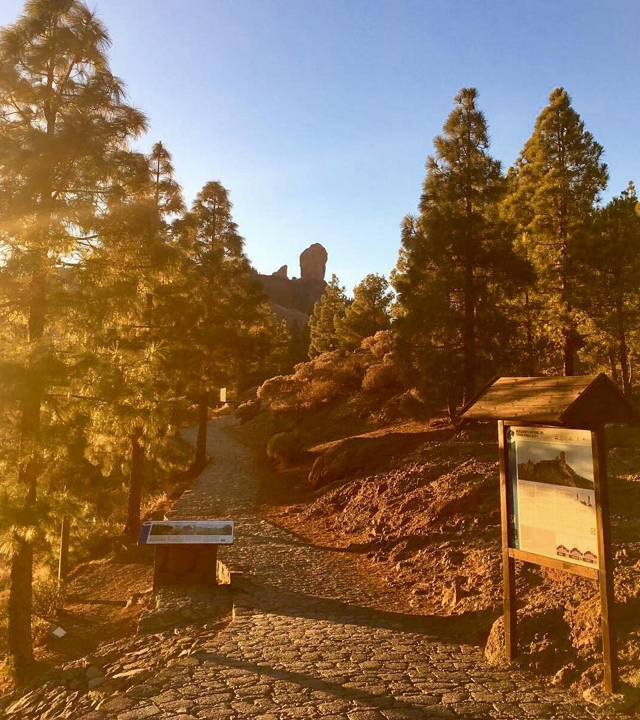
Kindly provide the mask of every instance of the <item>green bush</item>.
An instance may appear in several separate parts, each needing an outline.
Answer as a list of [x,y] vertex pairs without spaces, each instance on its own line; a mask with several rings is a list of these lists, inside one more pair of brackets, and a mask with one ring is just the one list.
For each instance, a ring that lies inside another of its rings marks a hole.
[[318,379],[306,384],[301,394],[302,405],[307,409],[313,409],[328,404],[338,397],[342,390],[336,381],[328,379]]
[[292,432],[284,432],[278,433],[272,436],[267,443],[266,452],[268,458],[276,462],[282,467],[290,466],[300,459],[303,453],[303,449],[302,438],[297,430]]
[[300,405],[299,398],[299,393],[304,383],[294,375],[287,376],[277,376],[265,381],[258,391],[257,396],[268,408],[274,412],[285,412],[298,410]]
[[370,352],[376,359],[381,359],[394,350],[395,346],[395,338],[393,330],[381,330],[374,335],[364,339],[361,344],[361,349]]
[[366,392],[376,394],[389,394],[400,388],[400,381],[397,370],[391,359],[387,356],[383,362],[370,366],[366,372],[362,382],[362,389]]
[[431,416],[432,412],[426,403],[420,398],[417,390],[415,388],[403,394],[400,401],[400,409],[403,415],[415,419],[425,419]]
[[57,579],[51,578],[34,582],[33,587],[33,614],[41,618],[49,620],[54,620],[64,604],[65,598],[65,593],[64,586],[59,583]]
[[257,416],[261,410],[261,401],[258,399],[252,399],[244,402],[236,408],[235,415],[239,422],[243,424]]

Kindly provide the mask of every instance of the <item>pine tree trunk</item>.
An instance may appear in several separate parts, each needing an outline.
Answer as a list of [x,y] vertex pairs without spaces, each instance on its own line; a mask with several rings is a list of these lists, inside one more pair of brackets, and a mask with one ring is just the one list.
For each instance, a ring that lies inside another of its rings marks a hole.
[[[8,605],[8,629],[9,651],[14,663],[16,680],[19,684],[25,681],[28,668],[33,659],[33,649],[31,631],[33,548],[30,541],[17,538],[17,550],[11,559],[10,581]],[[41,390],[27,387],[22,402],[20,424],[20,465],[18,471],[18,486],[26,490],[24,506],[27,513],[34,508],[37,496],[38,466],[38,444],[40,436],[41,398]],[[29,341],[33,344],[41,339],[44,332],[45,306],[45,277],[35,272],[32,278],[30,290]]]
[[631,386],[628,349],[626,339],[626,331],[624,319],[624,313],[621,298],[616,298],[616,308],[618,339],[618,358],[621,369],[623,391],[626,397],[630,397],[631,393]]
[[10,576],[10,587],[8,605],[8,636],[9,652],[13,659],[15,678],[18,683],[22,684],[26,681],[29,667],[33,660],[33,654],[31,629],[33,548],[32,544],[23,540],[19,540],[17,552],[12,557]]
[[464,385],[464,394],[463,403],[468,402],[473,396],[475,391],[476,369],[476,346],[474,289],[473,266],[471,258],[467,258],[465,273],[464,314],[463,339],[464,357],[463,361]]
[[610,350],[608,354],[609,359],[611,376],[614,382],[617,384],[619,383],[618,371],[617,369],[615,353],[613,350]]
[[140,441],[142,432],[138,429],[131,437],[131,466],[128,497],[128,512],[125,533],[132,537],[136,537],[140,529],[141,521],[141,507],[142,491],[144,472],[145,450]]
[[198,403],[198,429],[194,463],[193,468],[194,472],[201,472],[204,468],[206,464],[207,450],[207,430],[208,418],[209,398],[210,392],[207,390],[200,395]]
[[533,326],[531,314],[530,299],[528,289],[525,293],[525,306],[526,328],[526,344],[527,366],[527,373],[530,377],[535,375],[536,365],[533,348]]
[[573,335],[571,328],[566,328],[564,332],[563,357],[564,359],[564,372],[565,376],[574,376],[574,358]]

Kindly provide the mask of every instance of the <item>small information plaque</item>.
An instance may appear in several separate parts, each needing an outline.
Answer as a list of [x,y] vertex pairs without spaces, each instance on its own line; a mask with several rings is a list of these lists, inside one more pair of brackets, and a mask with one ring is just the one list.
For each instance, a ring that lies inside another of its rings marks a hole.
[[155,521],[145,522],[141,529],[138,541],[139,545],[209,545],[232,544],[234,540],[234,521],[229,520],[217,521],[183,520],[185,521],[173,520],[169,521]]

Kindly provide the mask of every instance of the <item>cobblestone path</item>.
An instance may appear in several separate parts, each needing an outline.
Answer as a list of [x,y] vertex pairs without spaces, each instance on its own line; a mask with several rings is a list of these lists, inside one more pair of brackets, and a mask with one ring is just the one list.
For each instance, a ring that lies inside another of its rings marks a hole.
[[236,596],[235,619],[224,631],[199,647],[193,659],[190,712],[199,717],[225,718],[260,717],[264,720],[279,718],[346,718],[360,720],[467,716],[477,718],[510,717],[584,718],[598,715],[576,697],[524,673],[494,669],[488,665],[478,647],[444,641],[446,619],[422,618],[385,611],[378,587],[369,586],[346,553],[313,547],[256,516],[254,505],[257,489],[250,451],[221,430],[227,420],[210,423],[207,447],[214,460],[195,485],[175,506],[171,516],[183,518],[210,517],[236,519],[236,545],[220,550],[220,559],[246,572]]
[[209,452],[215,459],[172,509],[172,517],[231,519],[236,521],[236,545],[220,549],[219,557],[231,567],[246,571],[233,593],[234,615],[232,622],[216,620],[212,603],[212,620],[140,635],[100,646],[90,657],[69,664],[57,678],[47,680],[27,694],[10,698],[0,717],[23,720],[158,720],[323,718],[327,720],[393,720],[401,718],[575,718],[614,717],[527,673],[496,669],[487,664],[480,648],[452,641],[447,619],[412,616],[392,611],[391,596],[364,576],[348,553],[314,547],[261,519],[255,509],[257,482],[250,451],[222,431],[229,418],[209,423]]

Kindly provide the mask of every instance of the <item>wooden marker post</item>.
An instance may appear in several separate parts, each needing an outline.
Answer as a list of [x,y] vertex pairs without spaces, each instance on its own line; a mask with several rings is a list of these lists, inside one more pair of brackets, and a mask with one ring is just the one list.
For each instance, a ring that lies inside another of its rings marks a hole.
[[68,572],[69,534],[70,536],[70,519],[66,516],[62,519],[60,540],[59,557],[58,580],[62,583],[66,583]]

